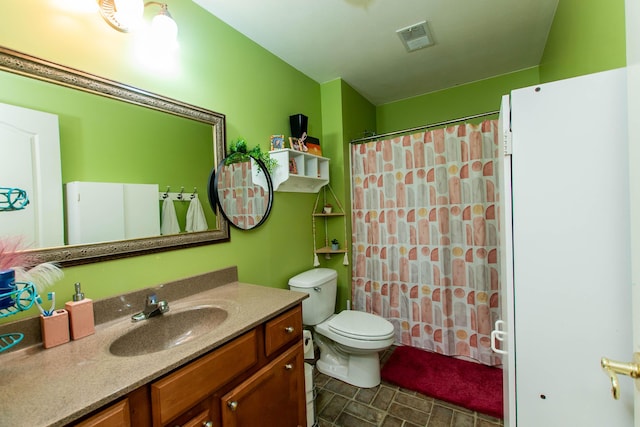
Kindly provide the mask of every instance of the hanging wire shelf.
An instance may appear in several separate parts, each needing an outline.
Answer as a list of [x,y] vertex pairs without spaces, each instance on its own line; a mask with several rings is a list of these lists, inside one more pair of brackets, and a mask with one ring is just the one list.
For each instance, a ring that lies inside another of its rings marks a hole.
[[0,211],[12,211],[24,209],[29,203],[28,195],[26,191],[18,188],[4,187],[0,187]]
[[[15,290],[7,292],[0,293],[0,318],[8,317],[31,308],[35,303],[37,296],[37,292],[34,284],[30,282],[15,282]],[[10,333],[0,335],[0,353],[18,344],[25,336],[21,333]]]

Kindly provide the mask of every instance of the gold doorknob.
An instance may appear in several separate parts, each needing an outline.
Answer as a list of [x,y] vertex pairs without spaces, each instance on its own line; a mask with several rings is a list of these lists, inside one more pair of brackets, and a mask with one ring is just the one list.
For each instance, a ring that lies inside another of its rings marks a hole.
[[619,382],[616,374],[626,375],[636,379],[640,377],[640,353],[636,352],[634,355],[634,362],[627,363],[611,360],[605,357],[601,358],[601,366],[607,375],[609,375],[611,383],[611,390],[613,398],[617,400],[620,397]]

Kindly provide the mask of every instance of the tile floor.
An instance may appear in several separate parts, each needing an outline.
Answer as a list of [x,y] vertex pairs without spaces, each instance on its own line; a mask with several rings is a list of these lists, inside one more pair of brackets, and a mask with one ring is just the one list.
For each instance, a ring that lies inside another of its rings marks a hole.
[[[317,390],[316,409],[318,427],[480,427],[496,427],[503,426],[502,420],[478,413],[384,382],[376,388],[362,389],[332,378],[314,370],[314,377]],[[384,363],[393,350],[389,349],[381,355],[381,363]]]

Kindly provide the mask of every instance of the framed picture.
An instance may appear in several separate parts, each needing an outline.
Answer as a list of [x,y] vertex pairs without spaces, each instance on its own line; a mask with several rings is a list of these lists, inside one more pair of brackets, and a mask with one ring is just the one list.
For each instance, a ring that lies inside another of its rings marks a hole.
[[313,154],[318,156],[322,156],[322,150],[321,148],[319,139],[314,137],[308,136],[307,137],[305,141],[307,149],[308,154]]
[[299,151],[307,151],[306,144],[305,146],[304,142],[301,142],[299,138],[291,137],[289,137],[289,144],[291,149]]
[[276,150],[285,148],[285,144],[284,135],[271,135],[270,142],[271,140],[271,150]]
[[289,173],[292,174],[298,174],[297,165],[295,160],[294,159],[290,159],[289,162]]

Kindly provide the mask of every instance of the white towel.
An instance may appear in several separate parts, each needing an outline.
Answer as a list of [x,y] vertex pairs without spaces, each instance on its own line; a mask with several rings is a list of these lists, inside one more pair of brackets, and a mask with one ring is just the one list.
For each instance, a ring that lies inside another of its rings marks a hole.
[[161,234],[164,235],[176,234],[180,233],[180,230],[175,209],[174,202],[168,197],[163,200],[161,223]]
[[196,196],[191,199],[188,209],[186,217],[186,232],[199,231],[204,231],[208,230],[208,225],[204,213],[203,209],[198,197]]

